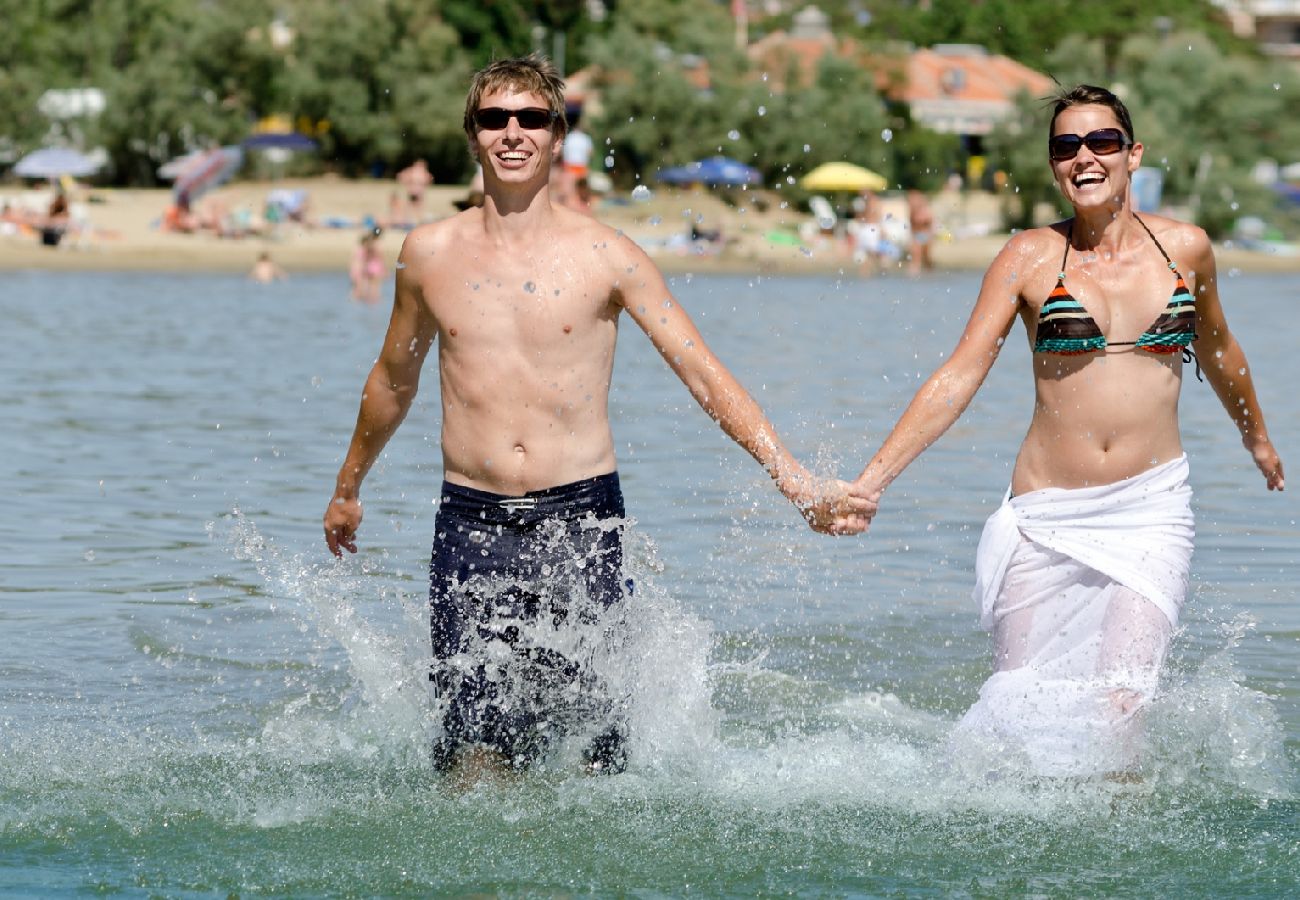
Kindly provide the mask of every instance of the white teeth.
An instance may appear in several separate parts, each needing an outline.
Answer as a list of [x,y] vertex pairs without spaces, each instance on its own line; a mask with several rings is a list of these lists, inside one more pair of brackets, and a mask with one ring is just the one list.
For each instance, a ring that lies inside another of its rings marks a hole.
[[527,154],[520,152],[505,152],[500,154],[500,158],[507,160],[516,160],[521,161],[528,158]]
[[1088,184],[1099,183],[1103,180],[1103,176],[1098,173],[1088,173],[1076,177],[1074,181],[1076,185],[1082,186]]

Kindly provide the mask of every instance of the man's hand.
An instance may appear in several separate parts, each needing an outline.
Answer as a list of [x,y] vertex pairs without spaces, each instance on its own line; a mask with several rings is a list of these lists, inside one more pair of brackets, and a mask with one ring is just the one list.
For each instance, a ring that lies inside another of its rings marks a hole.
[[818,478],[804,471],[799,475],[785,481],[781,486],[782,491],[799,510],[812,529],[820,533],[835,535],[855,535],[865,531],[876,511],[876,503],[871,499],[854,494],[850,483],[836,479]]
[[346,549],[351,553],[356,553],[357,548],[355,536],[363,517],[362,506],[358,498],[348,499],[336,496],[331,500],[324,517],[324,529],[325,539],[331,553],[337,557],[342,557],[342,549]]

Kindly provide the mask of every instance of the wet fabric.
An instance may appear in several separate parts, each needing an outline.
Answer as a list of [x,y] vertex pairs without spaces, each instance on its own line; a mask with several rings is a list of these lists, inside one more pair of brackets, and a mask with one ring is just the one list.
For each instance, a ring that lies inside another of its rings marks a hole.
[[1143,711],[1155,694],[1161,668],[1186,595],[1194,533],[1187,459],[1183,456],[1131,478],[1105,486],[1069,490],[1052,488],[1007,498],[985,525],[977,554],[975,598],[980,605],[982,625],[994,632],[995,672],[981,688],[979,700],[960,721],[959,734],[977,734],[1016,754],[1034,775],[1081,776],[1124,771],[1137,763],[1141,748]]
[[605,771],[622,767],[624,734],[618,698],[611,697],[591,660],[617,640],[617,606],[633,589],[623,573],[622,536],[625,512],[617,473],[511,498],[443,482],[430,570],[431,632],[434,661],[431,677],[443,714],[443,733],[433,747],[436,766],[447,769],[462,748],[479,745],[499,752],[512,764],[521,768],[538,759],[558,737],[576,733],[587,736],[587,762]]

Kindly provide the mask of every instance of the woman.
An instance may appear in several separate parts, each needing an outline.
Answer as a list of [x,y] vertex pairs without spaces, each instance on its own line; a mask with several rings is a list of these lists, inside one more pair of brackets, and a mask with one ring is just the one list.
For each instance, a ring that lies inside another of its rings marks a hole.
[[379,302],[382,284],[386,273],[386,264],[378,245],[378,239],[382,234],[381,227],[374,227],[363,234],[355,251],[350,268],[350,277],[352,289],[352,299],[373,305]]
[[1016,461],[1007,498],[985,527],[976,562],[976,591],[984,625],[994,631],[995,671],[958,728],[1043,775],[1083,775],[1121,772],[1137,761],[1140,712],[1154,694],[1162,662],[1186,593],[1193,534],[1189,487],[1176,410],[1185,362],[1193,349],[1205,376],[1236,425],[1271,491],[1284,488],[1282,464],[1268,436],[1243,352],[1229,330],[1218,296],[1213,248],[1202,229],[1163,217],[1133,212],[1129,181],[1144,155],[1124,104],[1107,89],[1082,85],[1058,96],[1049,130],[1048,155],[1058,187],[1073,208],[1073,218],[1013,236],[989,267],[964,334],[948,360],[927,380],[858,480],[858,490],[874,499],[961,415],[984,380],[1018,314],[1031,344],[1036,398],[1034,415]]

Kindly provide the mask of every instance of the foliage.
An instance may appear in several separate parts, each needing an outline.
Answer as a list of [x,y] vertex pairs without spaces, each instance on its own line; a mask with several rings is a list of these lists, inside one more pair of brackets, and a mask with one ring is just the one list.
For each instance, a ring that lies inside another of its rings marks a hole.
[[[292,21],[296,31],[294,50],[284,69],[279,109],[270,110],[329,125],[322,138],[322,154],[344,173],[354,175],[378,163],[396,165],[415,157],[425,157],[440,180],[462,176],[469,167],[461,124],[464,87],[469,75],[468,61],[459,50],[457,34],[417,0],[389,0],[381,3],[339,4],[330,0],[297,0]],[[356,34],[366,34],[370,40],[356,41]]]
[[795,177],[826,161],[849,161],[888,173],[894,162],[882,136],[887,121],[883,103],[877,95],[869,72],[831,55],[821,61],[812,84],[801,88],[793,71],[778,80],[754,71],[732,80],[717,79],[709,90],[701,90],[688,79],[681,58],[662,44],[652,44],[622,24],[593,49],[593,58],[607,74],[603,80],[605,115],[591,125],[593,132],[606,137],[616,163],[614,175],[626,184],[638,177],[650,179],[656,169],[720,153],[758,167],[769,184]]
[[[395,170],[418,156],[427,159],[439,181],[463,180],[471,169],[460,121],[468,75],[491,57],[525,52],[564,34],[567,69],[595,62],[604,110],[587,123],[621,184],[652,178],[657,168],[721,153],[756,165],[767,183],[785,185],[822,161],[847,160],[875,169],[899,186],[931,189],[962,162],[958,139],[925,130],[881,97],[870,74],[852,61],[823,58],[809,85],[793,71],[759,73],[736,48],[728,4],[717,0],[610,0],[605,21],[592,20],[585,0],[191,0],[0,0],[0,153],[22,152],[59,139],[107,149],[116,184],[152,184],[159,163],[198,146],[238,142],[263,117],[277,115],[313,132],[322,146],[310,163],[350,175]],[[978,42],[1069,83],[1109,84],[1130,103],[1146,163],[1164,168],[1166,201],[1186,203],[1216,235],[1243,213],[1270,215],[1275,201],[1249,178],[1257,160],[1300,148],[1300,77],[1231,37],[1207,0],[1094,0],[1085,10],[1066,0],[821,0],[839,34],[855,36],[860,48],[879,56],[885,42]],[[1043,150],[1046,121],[1042,104],[1022,97],[1016,121],[987,138],[990,163],[1005,175],[1009,217],[1017,226],[1031,223],[1035,209],[1057,198]],[[105,90],[109,110],[94,121],[50,122],[36,108],[45,89],[91,86]],[[789,23],[785,14],[751,22],[751,36]],[[293,36],[288,44],[272,40],[277,19]]]
[[[1106,56],[1101,40],[1075,36],[1064,41],[1046,60],[1065,85],[1105,82],[1123,98],[1134,120],[1135,138],[1144,145],[1143,165],[1163,169],[1165,203],[1181,203],[1214,238],[1224,236],[1236,218],[1246,214],[1273,217],[1276,205],[1273,193],[1253,183],[1250,174],[1257,162],[1280,152],[1299,155],[1300,124],[1291,113],[1300,98],[1300,78],[1287,66],[1250,56],[1231,54],[1201,35],[1175,33],[1164,37],[1134,36],[1123,42],[1116,51],[1114,80],[1099,77]],[[989,138],[993,164],[1007,173],[1011,223],[1020,228],[1032,223],[1034,204],[1056,200],[1044,149],[1048,118],[1046,105],[1022,97],[1017,118]],[[1285,156],[1277,162],[1286,164],[1297,160]]]
[[1014,229],[1030,228],[1037,224],[1036,213],[1041,204],[1051,204],[1064,213],[1062,200],[1056,186],[1046,152],[1046,141],[1050,111],[1040,99],[1022,92],[1016,99],[1017,115],[992,133],[986,142],[990,166],[1006,174],[1006,184],[1002,187],[1004,214],[1007,225]]
[[[1211,0],[1091,0],[1085,8],[1071,0],[867,0],[872,17],[871,34],[923,46],[945,43],[976,43],[1037,69],[1043,69],[1045,56],[1072,35],[1098,41],[1104,62],[1093,78],[1107,81],[1113,76],[1121,45],[1132,36],[1157,36],[1163,31],[1193,31],[1207,36],[1217,47],[1239,53],[1253,53],[1251,45],[1234,35]],[[863,0],[831,0],[831,7],[855,4]]]

